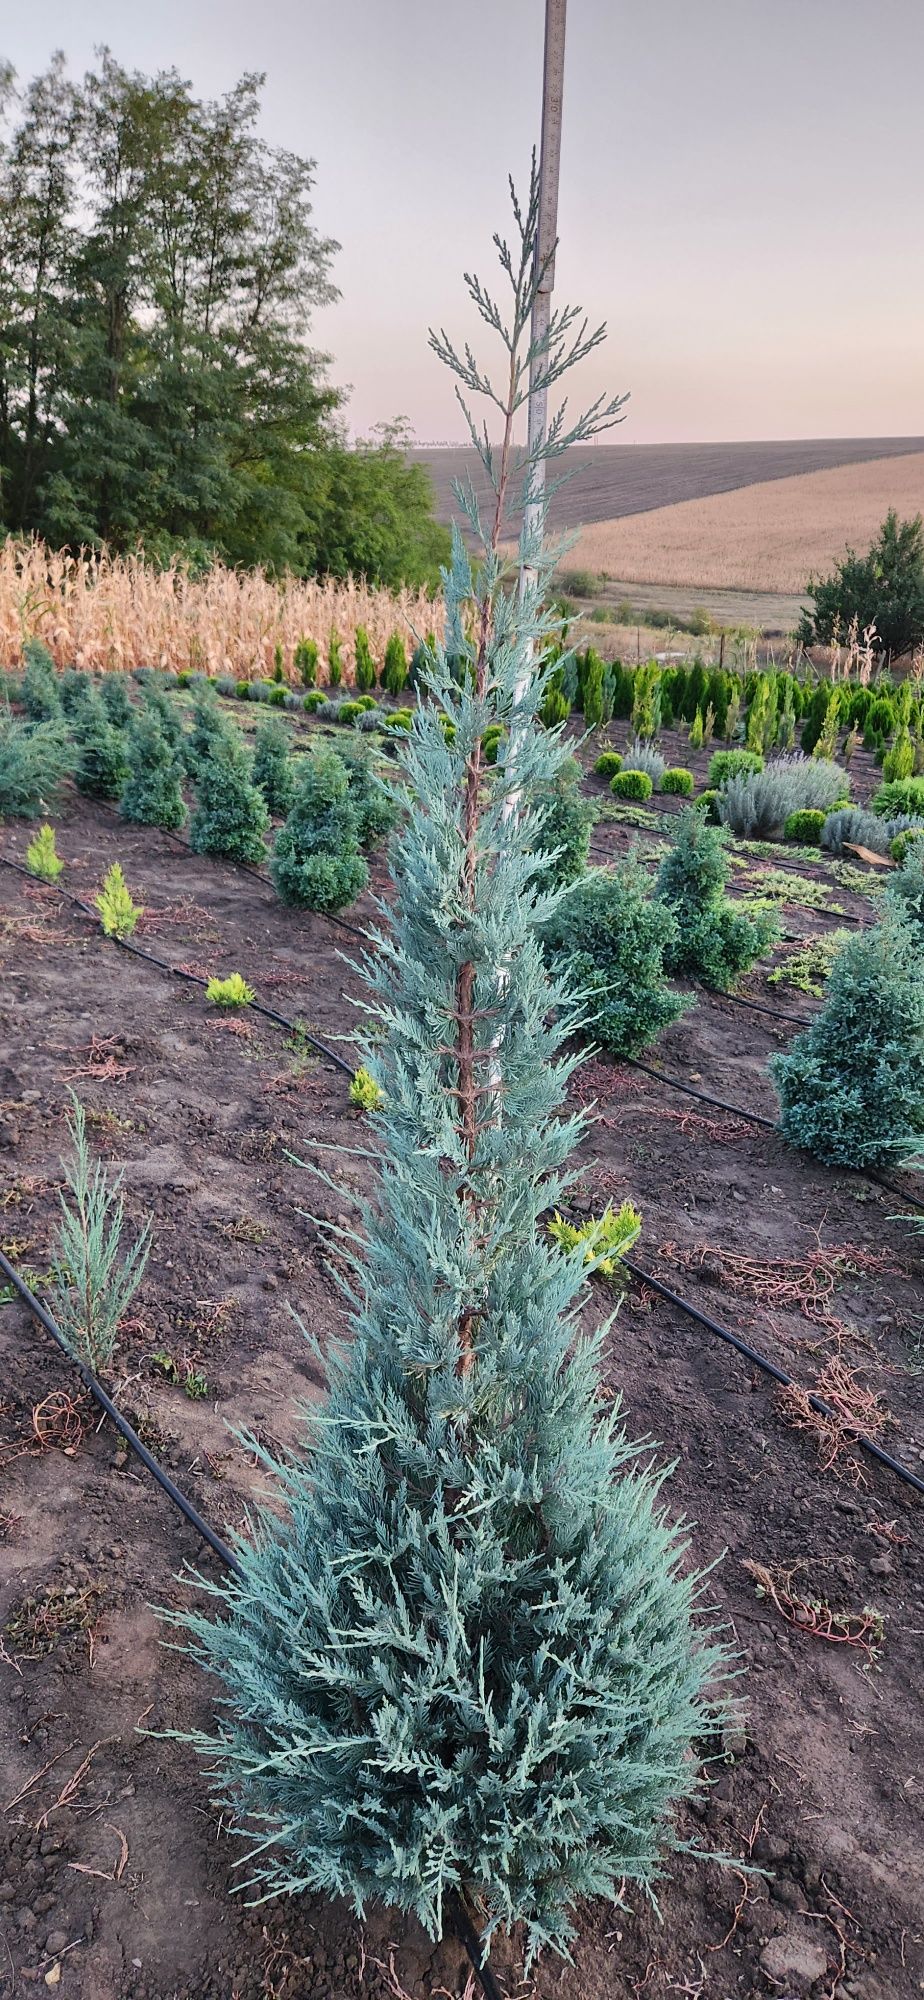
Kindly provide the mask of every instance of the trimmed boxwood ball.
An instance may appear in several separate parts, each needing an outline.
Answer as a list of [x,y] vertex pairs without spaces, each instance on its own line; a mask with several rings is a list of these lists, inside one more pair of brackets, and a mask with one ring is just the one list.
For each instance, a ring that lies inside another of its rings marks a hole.
[[693,773],[682,767],[668,767],[663,773],[660,786],[661,792],[685,796],[692,795],[695,783]]
[[764,758],[759,752],[743,749],[717,750],[712,754],[708,768],[708,786],[717,790],[730,778],[764,770]]
[[827,814],[821,810],[805,808],[793,811],[785,820],[783,828],[784,839],[806,845],[819,845]]
[[889,853],[891,858],[900,865],[905,861],[914,843],[919,842],[924,836],[924,824],[903,830],[895,836],[890,845]]
[[634,770],[621,770],[614,775],[610,782],[610,790],[615,797],[639,800],[646,800],[651,797],[653,790],[652,780],[645,772]]
[[327,697],[323,689],[314,688],[304,696],[302,705],[305,711],[310,714],[322,707],[326,703]]
[[719,790],[706,788],[695,801],[696,808],[709,824],[719,824],[718,806]]
[[601,753],[596,760],[593,767],[595,774],[604,778],[611,778],[621,771],[623,762],[622,755],[614,750],[606,750]]
[[276,839],[271,865],[272,878],[282,900],[316,910],[329,911],[345,907],[359,895],[368,881],[368,871],[359,850],[359,819],[350,797],[348,775],[343,760],[332,750],[320,750],[303,759],[292,808]]

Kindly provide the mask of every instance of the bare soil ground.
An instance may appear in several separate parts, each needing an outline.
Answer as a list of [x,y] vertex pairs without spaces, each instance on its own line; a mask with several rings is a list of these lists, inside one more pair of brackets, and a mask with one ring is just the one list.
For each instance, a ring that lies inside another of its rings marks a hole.
[[[924,1611],[921,1503],[893,1477],[843,1454],[825,1471],[823,1441],[796,1427],[763,1376],[643,1288],[628,1295],[609,1342],[607,1376],[634,1434],[655,1437],[675,1466],[668,1504],[689,1519],[693,1559],[717,1564],[711,1594],[743,1659],[742,1732],[727,1737],[707,1801],[680,1822],[697,1858],[671,1863],[657,1916],[629,1888],[624,1909],[587,1905],[572,1966],[548,1960],[520,1984],[516,1943],[497,1952],[498,1972],[518,2000],[731,2000],[812,1993],[816,2000],[912,2000],[924,1981],[924,1716],[917,1696]],[[363,1926],[347,1909],[307,1897],[251,1909],[232,1893],[238,1847],[191,1751],[162,1733],[209,1723],[213,1689],[184,1657],[165,1650],[153,1607],[180,1601],[182,1565],[212,1560],[84,1402],[69,1421],[47,1399],[76,1385],[15,1301],[0,1308],[0,1765],[0,1995],[56,1990],[80,2000],[436,2000],[469,1992],[462,1949],[377,1912]],[[87,1103],[95,1145],[125,1168],[130,1213],[154,1215],[156,1249],[117,1357],[120,1402],[219,1531],[238,1526],[259,1476],[228,1424],[291,1441],[293,1399],[319,1393],[318,1369],[287,1305],[324,1341],[342,1325],[325,1247],[299,1211],[341,1208],[290,1162],[331,1139],[356,1144],[362,1128],[340,1075],[255,1017],[230,1025],[211,1016],[200,993],[121,952],[55,894],[0,867],[0,1239],[21,1268],[47,1269],[68,1085]],[[575,1083],[600,1112],[582,1151],[587,1209],[631,1195],[645,1214],[640,1261],[810,1383],[835,1360],[852,1370],[889,1412],[884,1442],[912,1465],[924,1469],[924,1419],[913,1345],[922,1312],[920,1254],[894,1199],[859,1176],[827,1172],[766,1133],[675,1095],[638,1072],[595,1058]],[[329,922],[286,910],[254,875],[202,859],[75,797],[57,823],[70,886],[87,895],[115,857],[147,911],[144,941],[172,963],[245,974],[262,997],[330,1041],[350,1033],[352,975],[337,953],[350,942]],[[764,1061],[793,1028],[700,993],[694,1006],[657,1045],[653,1061],[717,1097],[774,1114]],[[786,1615],[792,1597],[826,1601],[835,1614],[882,1613],[884,1640],[872,1656]],[[801,872],[857,920],[871,916],[870,901],[810,862]],[[784,911],[787,930],[804,936],[835,921],[796,899]],[[633,830],[609,819],[598,827],[595,852],[621,852]],[[749,1561],[771,1573],[779,1599],[758,1595]],[[21,858],[26,829],[5,827],[1,852]],[[208,1394],[192,1401],[181,1385],[188,1369],[206,1377]],[[702,1857],[721,1852],[765,1872],[750,1875]],[[777,992],[775,1005],[805,1013],[805,999]],[[773,998],[759,969],[748,990]]]
[[[603,444],[566,453],[562,469],[574,469],[575,475],[552,500],[551,521],[557,530],[604,522],[777,479],[924,451],[924,439],[916,438],[769,441],[664,445]],[[488,490],[476,454],[469,448],[441,449],[419,449],[412,454],[432,473],[439,517],[448,520],[459,514],[451,482],[471,477],[482,499]],[[592,565],[631,574],[616,561]],[[799,589],[802,577],[794,585],[780,587]]]

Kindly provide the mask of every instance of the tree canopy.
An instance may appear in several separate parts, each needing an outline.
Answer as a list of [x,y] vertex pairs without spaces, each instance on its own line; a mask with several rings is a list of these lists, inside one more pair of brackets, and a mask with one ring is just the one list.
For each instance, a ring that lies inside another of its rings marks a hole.
[[74,82],[61,53],[19,93],[9,68],[0,76],[0,528],[68,545],[143,546],[155,557],[177,551],[303,573],[356,571],[385,584],[428,579],[446,550],[424,470],[407,462],[401,425],[388,426],[375,440],[350,447],[342,423],[343,395],[327,379],[328,359],[309,338],[315,310],[337,297],[330,273],[338,245],[318,232],[311,217],[315,162],[266,143],[258,130],[262,76],[247,73],[217,102],[201,100],[174,69],[150,77],[125,69],[103,48],[91,73]]
[[813,610],[804,609],[798,635],[806,644],[843,642],[854,618],[861,636],[871,625],[881,647],[893,658],[910,651],[924,639],[924,522],[921,515],[900,522],[895,510],[890,510],[875,541],[863,557],[849,549],[828,579],[812,579],[807,590],[813,602]]

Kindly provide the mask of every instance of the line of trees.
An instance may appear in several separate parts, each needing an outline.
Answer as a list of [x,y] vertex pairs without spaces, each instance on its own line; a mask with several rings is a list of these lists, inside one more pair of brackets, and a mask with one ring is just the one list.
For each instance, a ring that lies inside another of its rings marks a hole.
[[179,551],[193,562],[224,559],[302,573],[355,571],[384,584],[427,581],[445,552],[445,534],[433,520],[428,476],[407,462],[400,424],[351,449],[342,428],[343,395],[327,380],[328,359],[309,342],[312,315],[337,295],[330,275],[337,244],[319,234],[311,218],[315,162],[266,143],[257,133],[263,77],[248,73],[218,102],[201,101],[174,69],[150,77],[124,69],[105,48],[81,83],[73,80],[61,53],[20,92],[10,68],[0,68],[0,530],[39,534],[55,545],[109,544],[119,550],[142,544],[155,559]]

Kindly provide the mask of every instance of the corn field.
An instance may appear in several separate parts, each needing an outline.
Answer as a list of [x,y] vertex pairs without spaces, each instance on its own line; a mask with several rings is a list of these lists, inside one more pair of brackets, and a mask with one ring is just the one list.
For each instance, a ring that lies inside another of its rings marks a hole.
[[355,629],[365,627],[376,662],[381,662],[389,635],[398,631],[408,647],[431,631],[442,637],[443,607],[424,591],[371,589],[360,581],[272,579],[260,571],[241,572],[216,562],[203,577],[190,576],[179,565],[159,570],[140,557],[85,552],[75,557],[48,549],[41,542],[0,544],[0,666],[18,666],[25,640],[40,637],[59,665],[102,671],[148,666],[256,679],[269,675],[281,654],[284,676],[298,682],[292,656],[300,639],[314,640],[319,648],[318,682],[325,682],[328,647],[333,633],[339,637],[345,682],[353,678]]

